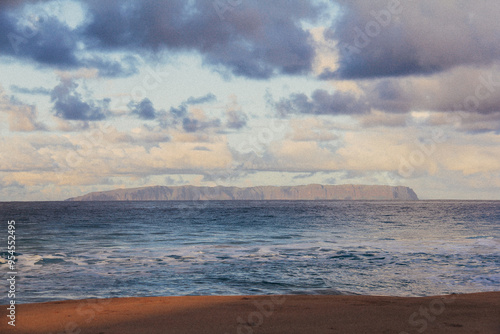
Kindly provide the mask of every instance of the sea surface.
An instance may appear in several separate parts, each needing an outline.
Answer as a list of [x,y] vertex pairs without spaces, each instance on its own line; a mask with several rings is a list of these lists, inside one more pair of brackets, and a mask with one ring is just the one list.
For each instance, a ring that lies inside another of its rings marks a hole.
[[[500,287],[500,201],[426,201],[404,202],[376,201],[236,201],[174,202],[40,202],[0,203],[0,272],[7,277],[7,220],[16,220],[16,247],[17,253],[16,302],[21,303],[71,299],[139,296],[294,294],[352,294],[416,296],[487,291],[498,291]],[[8,304],[6,279],[3,279],[0,304]]]

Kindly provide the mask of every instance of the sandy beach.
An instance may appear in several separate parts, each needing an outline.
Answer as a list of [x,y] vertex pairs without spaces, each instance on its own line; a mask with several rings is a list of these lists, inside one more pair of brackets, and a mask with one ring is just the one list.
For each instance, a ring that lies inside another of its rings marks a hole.
[[171,333],[202,333],[206,334],[245,333],[429,333],[496,333],[500,333],[500,292],[412,298],[405,297],[300,295],[286,296],[202,296],[100,299],[41,303],[16,305],[16,327],[8,325],[6,306],[2,306],[1,333],[90,333],[94,334]]

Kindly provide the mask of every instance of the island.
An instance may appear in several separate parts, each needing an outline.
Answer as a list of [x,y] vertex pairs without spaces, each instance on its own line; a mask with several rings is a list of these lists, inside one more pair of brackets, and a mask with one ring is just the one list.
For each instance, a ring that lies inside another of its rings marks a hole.
[[190,201],[213,200],[388,200],[409,201],[418,200],[418,196],[411,188],[403,186],[371,185],[328,185],[313,184],[297,186],[261,186],[241,188],[220,186],[212,187],[203,187],[187,185],[183,186],[153,186],[138,188],[121,189],[99,192],[94,192],[81,196],[67,199],[67,201]]

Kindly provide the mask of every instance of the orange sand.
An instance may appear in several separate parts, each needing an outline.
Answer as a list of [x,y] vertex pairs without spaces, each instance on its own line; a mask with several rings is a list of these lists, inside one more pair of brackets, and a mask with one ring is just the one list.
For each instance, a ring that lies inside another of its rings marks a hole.
[[302,334],[341,333],[436,333],[443,334],[500,333],[500,292],[417,298],[362,296],[326,296],[322,295],[266,296],[219,296],[124,298],[93,300],[69,301],[16,305],[16,327],[9,326],[6,307],[1,305],[0,333],[54,333],[89,333],[96,334],[177,333],[216,334],[237,333],[298,333]]

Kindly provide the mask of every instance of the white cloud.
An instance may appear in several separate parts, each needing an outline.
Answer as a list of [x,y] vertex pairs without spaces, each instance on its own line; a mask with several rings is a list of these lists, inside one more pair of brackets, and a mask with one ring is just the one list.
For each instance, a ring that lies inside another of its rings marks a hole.
[[13,132],[29,132],[42,130],[46,130],[47,128],[44,124],[38,121],[38,113],[36,107],[37,106],[25,104],[12,98],[9,99],[5,94],[0,85],[0,110],[7,115],[9,126],[9,130]]

